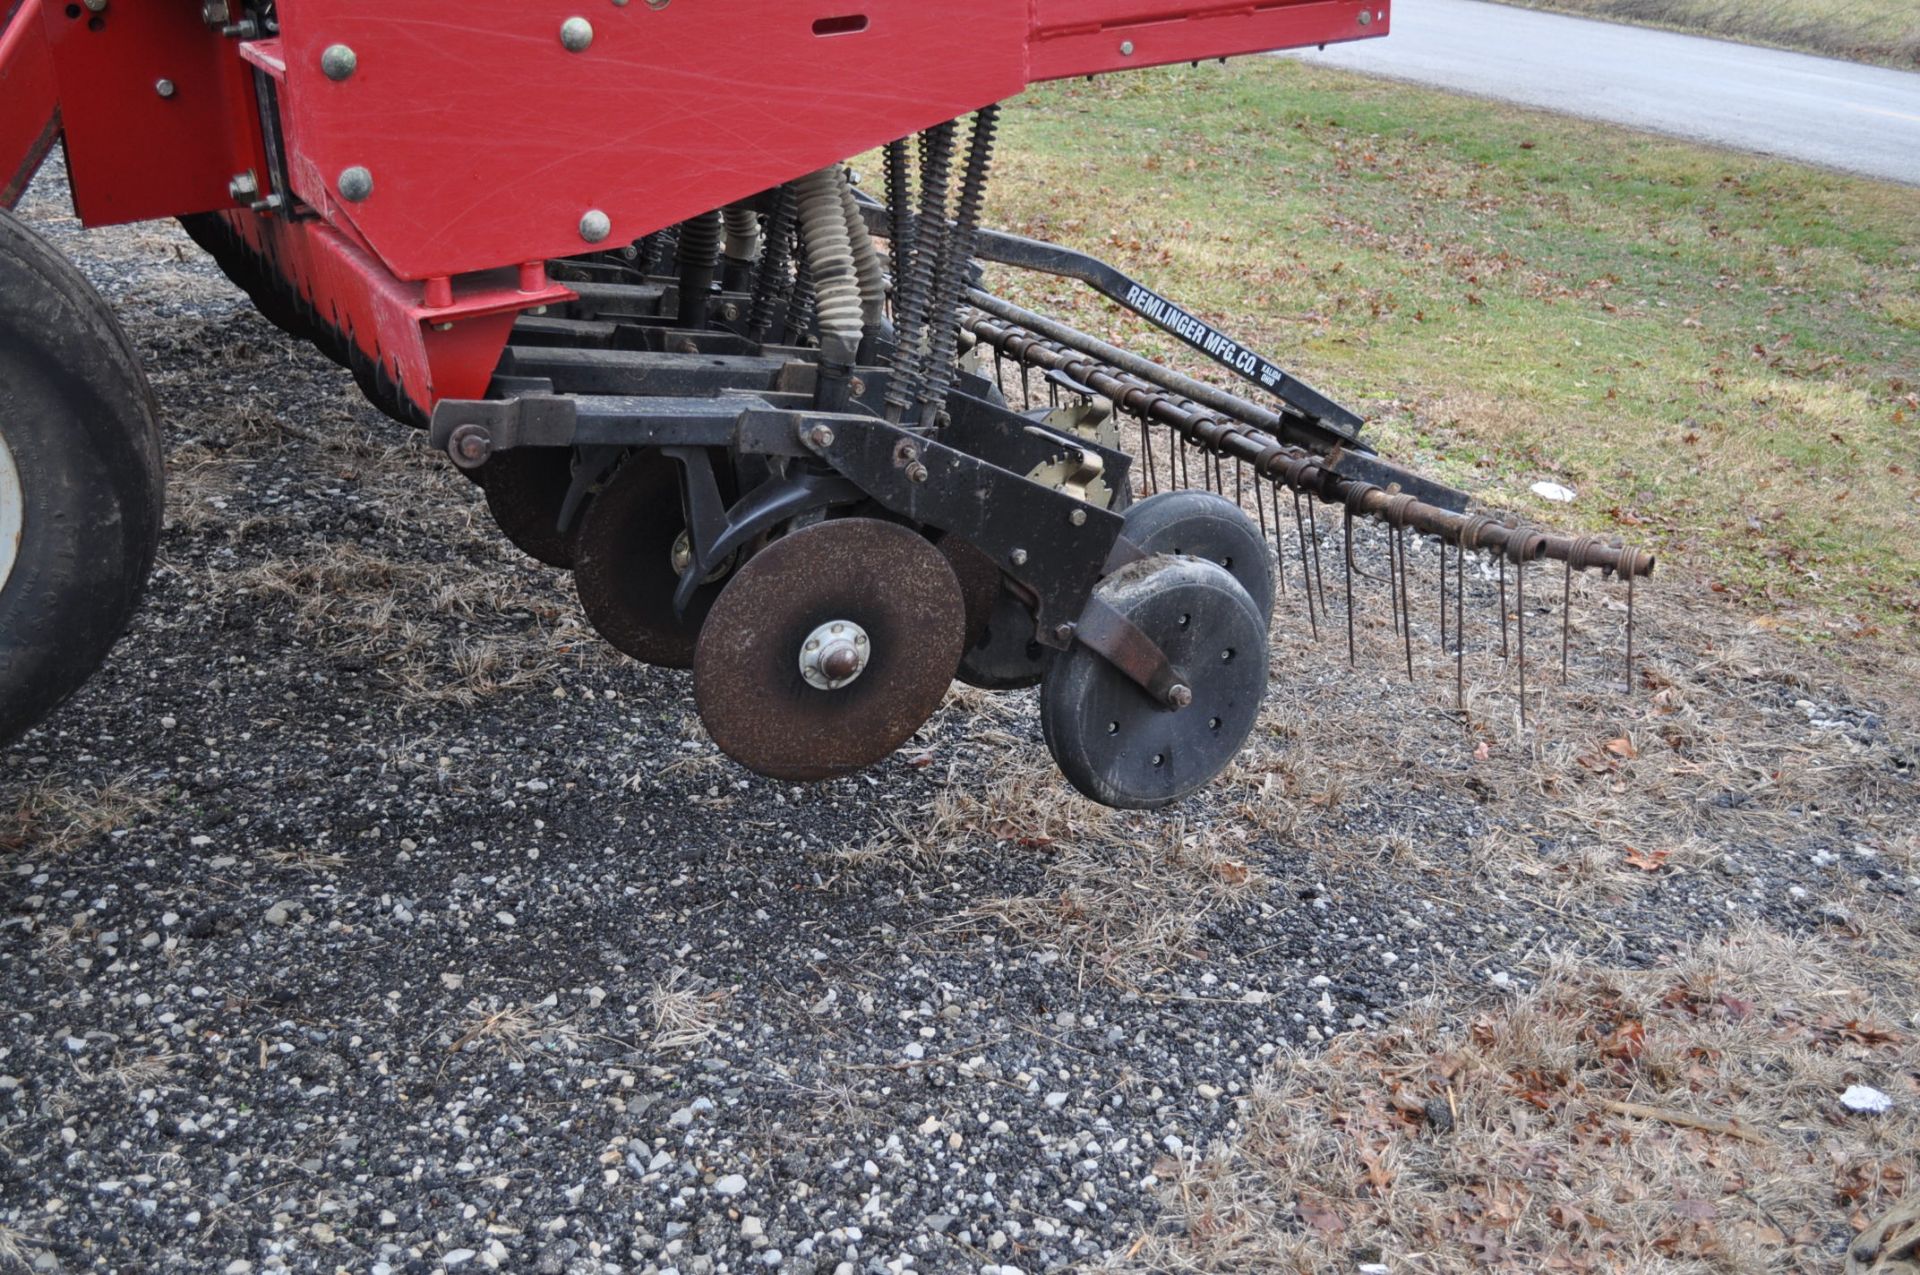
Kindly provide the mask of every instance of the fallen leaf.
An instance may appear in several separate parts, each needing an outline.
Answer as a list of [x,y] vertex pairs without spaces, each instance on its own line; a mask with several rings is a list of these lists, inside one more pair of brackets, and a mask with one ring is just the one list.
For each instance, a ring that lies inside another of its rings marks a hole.
[[1624,860],[1628,865],[1647,872],[1657,872],[1662,868],[1669,855],[1669,851],[1655,851],[1650,853],[1644,853],[1629,846]]
[[1638,752],[1631,740],[1626,737],[1618,737],[1608,742],[1605,747],[1608,752],[1624,759],[1633,759],[1638,757]]

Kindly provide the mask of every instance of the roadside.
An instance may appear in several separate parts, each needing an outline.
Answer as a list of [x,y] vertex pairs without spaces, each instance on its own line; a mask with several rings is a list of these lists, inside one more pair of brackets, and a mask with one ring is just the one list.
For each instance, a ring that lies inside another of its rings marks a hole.
[[1837,0],[1500,0],[1506,3],[1777,47],[1910,70],[1920,69],[1920,7],[1908,2],[1879,5],[1850,4]]
[[1920,73],[1477,0],[1424,0],[1394,10],[1391,36],[1282,55],[1288,59],[1329,66],[1848,172],[1920,186]]
[[[1845,589],[1764,596],[1701,584],[1768,559],[1747,541],[1716,551],[1723,504],[1628,526],[1674,556],[1642,599],[1639,684],[1622,695],[1618,596],[1577,583],[1569,687],[1549,677],[1560,613],[1533,594],[1533,726],[1517,723],[1514,672],[1492,647],[1489,579],[1474,579],[1464,720],[1425,624],[1409,683],[1379,585],[1365,584],[1357,655],[1312,637],[1296,581],[1275,631],[1276,694],[1252,747],[1218,790],[1160,817],[1094,809],[1053,774],[1030,697],[957,690],[919,739],[874,773],[815,789],[760,781],[721,758],[697,730],[686,678],[621,663],[581,626],[567,580],[516,557],[494,534],[472,487],[363,405],[345,374],[272,330],[170,226],[77,234],[45,179],[28,210],[120,305],[170,421],[170,518],[152,601],[100,680],[0,763],[0,1261],[59,1271],[533,1271],[539,1274],[1022,1272],[1155,1260],[1268,1271],[1212,1249],[1189,1207],[1224,1163],[1268,1244],[1319,1242],[1288,1181],[1268,1174],[1276,1107],[1324,1120],[1335,1106],[1295,1079],[1370,1085],[1356,1058],[1424,1046],[1429,1016],[1496,1015],[1455,1089],[1472,1148],[1501,1127],[1499,1067],[1587,1055],[1556,1037],[1527,1056],[1501,1041],[1500,1007],[1626,969],[1607,1032],[1638,1013],[1656,1059],[1676,1048],[1661,980],[1737,942],[1834,962],[1819,990],[1860,986],[1801,1015],[1774,959],[1730,994],[1765,1006],[1726,1030],[1829,1031],[1789,1094],[1809,1112],[1838,1080],[1875,1086],[1900,1105],[1878,1125],[1817,1106],[1846,1200],[1814,1195],[1783,1227],[1782,1270],[1828,1261],[1912,1180],[1914,986],[1879,972],[1914,940],[1920,676],[1879,596],[1864,558],[1822,559]],[[1386,447],[1514,502],[1541,472],[1582,487],[1572,517],[1613,523],[1609,451],[1574,427],[1594,400],[1617,402],[1637,466],[1662,483],[1675,421],[1648,382],[1671,371],[1677,341],[1736,351],[1746,338],[1687,327],[1648,296],[1715,323],[1757,323],[1777,301],[1740,272],[1801,270],[1785,231],[1849,282],[1799,281],[1791,365],[1814,391],[1864,405],[1860,432],[1895,434],[1873,350],[1905,338],[1880,312],[1905,245],[1883,189],[1766,167],[1739,176],[1783,211],[1764,217],[1708,161],[1649,145],[1581,151],[1562,127],[1391,90],[1310,69],[1140,76],[1110,99],[1056,89],[1012,110],[999,218],[1098,247],[1377,414]],[[1686,1098],[1653,1070],[1541,1092],[1553,1113],[1619,1139],[1597,1098],[1674,1108]],[[1322,1253],[1400,1263],[1416,1228],[1345,1211]],[[1666,213],[1682,251],[1602,289],[1590,282],[1666,223],[1598,200],[1622,188]],[[1640,325],[1605,383],[1563,352],[1620,316]],[[1831,534],[1859,541],[1901,510],[1864,477]],[[1815,449],[1804,466],[1762,466],[1769,481],[1822,487],[1853,461]],[[1710,401],[1755,449],[1778,441],[1731,386]],[[1688,1224],[1740,1238],[1757,1213],[1736,1192]],[[1788,1134],[1704,1089],[1694,1114]],[[1516,1270],[1540,1214],[1510,1197]],[[1800,383],[1758,358],[1738,375]]]

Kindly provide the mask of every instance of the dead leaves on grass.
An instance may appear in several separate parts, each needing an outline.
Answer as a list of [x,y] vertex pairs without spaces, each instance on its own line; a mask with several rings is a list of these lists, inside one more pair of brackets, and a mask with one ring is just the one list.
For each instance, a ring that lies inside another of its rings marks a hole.
[[[1702,946],[1665,968],[1635,972],[1559,960],[1531,991],[1482,1003],[1466,1017],[1430,1002],[1389,1032],[1341,1036],[1323,1056],[1290,1055],[1250,1103],[1244,1139],[1200,1165],[1167,1165],[1175,1180],[1168,1204],[1186,1228],[1178,1238],[1151,1237],[1141,1256],[1149,1269],[1300,1272],[1351,1269],[1355,1253],[1378,1254],[1397,1271],[1827,1270],[1847,1241],[1911,1189],[1920,1139],[1920,1043],[1844,982],[1843,950],[1831,939],[1793,939],[1759,931]],[[1836,1098],[1856,1078],[1898,1090],[1894,1112],[1870,1119],[1846,1114]],[[1903,937],[1899,961],[1915,955]]]

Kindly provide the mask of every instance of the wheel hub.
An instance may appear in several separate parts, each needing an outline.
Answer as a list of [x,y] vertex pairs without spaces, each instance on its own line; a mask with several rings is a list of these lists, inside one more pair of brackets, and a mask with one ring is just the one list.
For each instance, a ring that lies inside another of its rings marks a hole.
[[871,657],[871,638],[860,625],[850,620],[836,620],[820,626],[809,635],[801,650],[799,662],[802,675],[809,685],[821,690],[838,690],[850,685],[864,673]]

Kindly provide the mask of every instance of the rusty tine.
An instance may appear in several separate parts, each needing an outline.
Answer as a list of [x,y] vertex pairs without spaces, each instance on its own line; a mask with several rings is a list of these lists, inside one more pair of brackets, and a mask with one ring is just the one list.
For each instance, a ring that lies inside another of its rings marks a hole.
[[1523,729],[1527,724],[1525,624],[1526,609],[1525,594],[1526,558],[1520,555],[1516,564],[1516,584],[1517,610],[1516,621],[1518,626],[1517,639],[1520,720]]
[[1634,691],[1634,636],[1635,602],[1634,588],[1635,572],[1631,569],[1635,564],[1630,563],[1627,575],[1626,665],[1627,669],[1627,693],[1630,697]]
[[1006,395],[1004,373],[1004,353],[999,347],[995,347],[994,356],[995,378],[996,388],[1004,401]]
[[1278,479],[1273,479],[1271,486],[1273,536],[1277,559],[1276,577],[1283,597],[1287,594],[1287,567],[1284,550],[1283,523],[1278,495],[1280,484]]
[[1322,614],[1331,615],[1326,599],[1321,547],[1320,525],[1314,496],[1310,491],[1307,496],[1307,515],[1312,538],[1314,569]]
[[1401,585],[1400,590],[1402,613],[1402,629],[1407,671],[1410,683],[1414,680],[1412,656],[1412,642],[1410,596],[1410,574],[1408,566],[1408,552],[1404,541],[1405,527],[1395,526],[1393,535],[1399,546],[1399,554]]
[[1573,575],[1573,566],[1570,559],[1566,566],[1563,594],[1562,635],[1562,685],[1568,685],[1569,673],[1571,587]]
[[1393,633],[1399,635],[1401,624],[1399,593],[1400,578],[1398,560],[1398,545],[1397,530],[1389,529],[1389,557],[1388,580],[1390,587],[1390,607]]
[[1233,470],[1235,477],[1235,501],[1236,505],[1244,508],[1244,489],[1243,485],[1245,466],[1235,463]]
[[1444,541],[1436,541],[1438,553],[1439,577],[1439,644],[1443,655],[1447,648],[1448,621],[1447,616],[1448,591],[1447,586],[1447,565],[1446,546]]
[[1352,543],[1353,513],[1348,507],[1344,512],[1344,546],[1345,606],[1350,668],[1356,666],[1356,647],[1353,579],[1354,569]]
[[1295,523],[1300,542],[1300,555],[1303,573],[1303,583],[1313,638],[1317,642],[1319,635],[1314,601],[1311,563],[1306,543],[1306,534],[1299,494],[1296,490],[1293,495]]
[[1151,430],[1145,416],[1141,418],[1141,437],[1145,474],[1145,489],[1150,495],[1157,490],[1157,479],[1154,472],[1155,463],[1151,443]]
[[[1253,503],[1256,511],[1263,540],[1267,537],[1267,529],[1266,506],[1260,496],[1257,477],[1256,477]],[[1238,490],[1238,477],[1244,470],[1244,466],[1236,466],[1236,486]]]
[[[1464,629],[1465,561],[1466,547],[1463,539],[1456,545],[1456,584],[1454,630],[1456,665],[1456,699],[1457,709],[1464,717]],[[1444,544],[1441,550],[1444,556]]]
[[1023,411],[1030,411],[1032,407],[1032,397],[1030,380],[1031,376],[1031,365],[1022,362]]
[[1508,636],[1508,608],[1506,558],[1501,554],[1498,558],[1499,580],[1499,601],[1501,636],[1501,658],[1504,662],[1510,659]]

